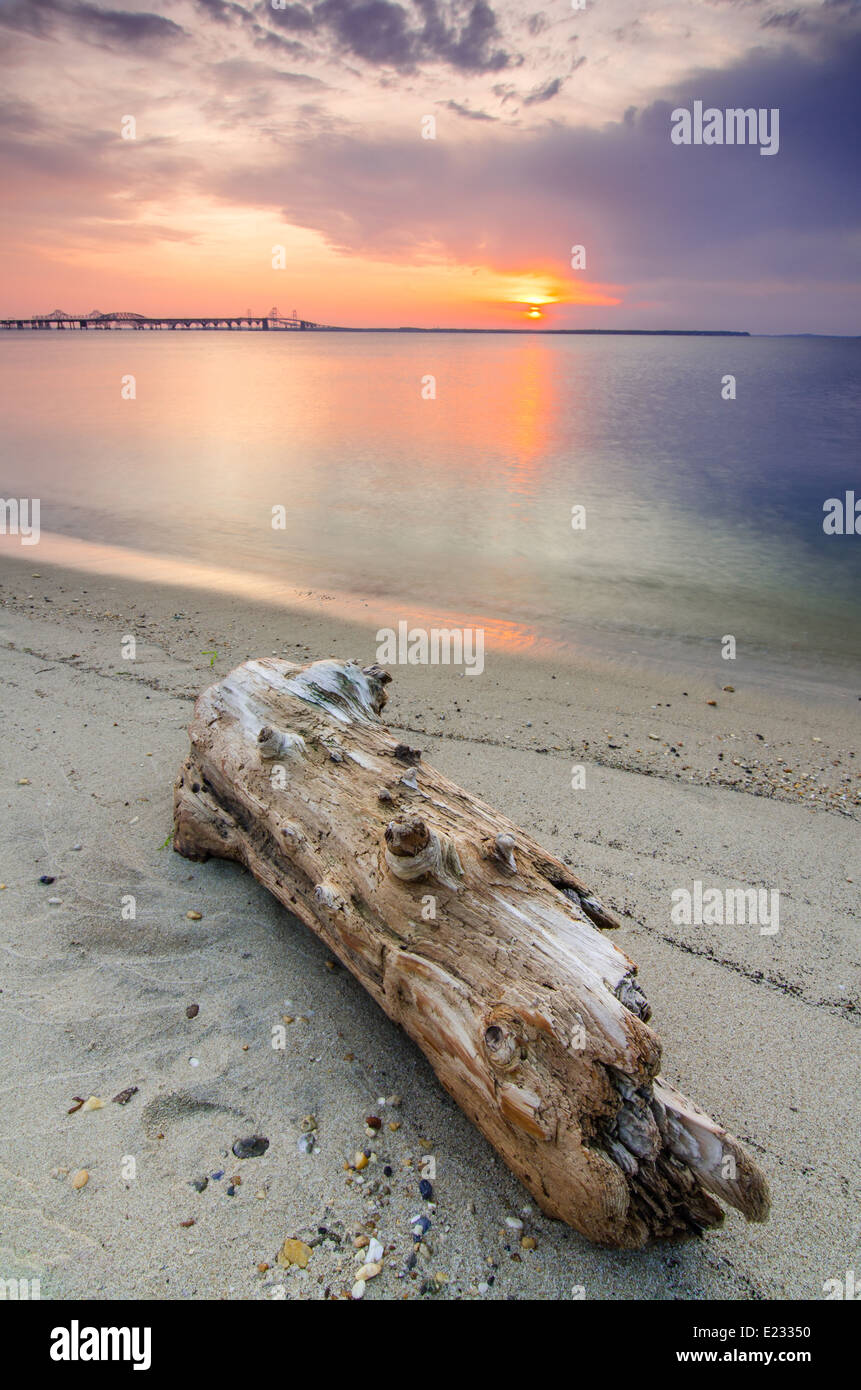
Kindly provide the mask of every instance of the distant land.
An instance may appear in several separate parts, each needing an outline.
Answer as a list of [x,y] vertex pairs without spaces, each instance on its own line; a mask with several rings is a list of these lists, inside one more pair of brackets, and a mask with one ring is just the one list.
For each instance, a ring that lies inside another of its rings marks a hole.
[[427,327],[403,325],[398,327],[361,326],[355,327],[320,324],[297,317],[280,315],[276,308],[264,315],[246,314],[242,315],[186,314],[176,316],[144,315],[128,311],[106,313],[70,314],[57,309],[48,314],[0,317],[0,329],[23,331],[118,331],[300,331],[354,333],[429,333],[505,335],[517,334],[558,336],[577,335],[602,336],[697,336],[750,337],[749,331],[672,329],[511,327]]

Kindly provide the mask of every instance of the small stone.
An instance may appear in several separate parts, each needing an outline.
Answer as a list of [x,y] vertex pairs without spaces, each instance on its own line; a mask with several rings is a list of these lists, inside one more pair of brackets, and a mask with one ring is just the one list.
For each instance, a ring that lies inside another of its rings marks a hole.
[[368,1262],[374,1264],[382,1261],[384,1253],[384,1248],[382,1243],[375,1237],[370,1240],[368,1248]]
[[191,1004],[186,1007],[185,1014],[188,1019],[194,1019],[199,1013],[199,1004]]
[[354,1300],[359,1300],[363,1298],[365,1291],[365,1282],[358,1280],[353,1285],[351,1291],[351,1298]]
[[189,1183],[198,1193],[202,1193],[207,1188],[209,1179],[205,1176],[194,1179]]
[[189,1228],[195,1224],[195,1218],[190,1218],[179,1223],[181,1228]]
[[382,1272],[382,1264],[379,1262],[370,1262],[363,1265],[358,1271],[356,1277],[356,1281],[363,1281],[377,1277]]
[[269,1139],[259,1135],[255,1135],[236,1141],[232,1147],[233,1154],[240,1159],[246,1159],[259,1157],[265,1154],[270,1144]]
[[185,914],[188,920],[197,921],[202,920],[202,915],[199,911],[191,910]]
[[55,883],[55,876],[46,874],[39,877],[39,882],[44,885],[49,885]]
[[26,778],[22,778],[17,780],[17,785],[22,786],[26,786],[31,784],[30,779]]
[[138,1091],[138,1086],[132,1086],[123,1090],[112,1098],[112,1103],[123,1105],[127,1104]]
[[715,700],[707,700],[706,702],[708,706],[712,707],[716,707],[717,705],[717,701]]
[[304,1116],[301,1122],[301,1128],[303,1132],[309,1132],[317,1130],[317,1124],[316,1117],[311,1114]]
[[278,1253],[277,1258],[277,1264],[282,1267],[287,1267],[294,1264],[303,1269],[307,1267],[313,1250],[303,1241],[287,1237]]
[[490,1286],[485,1282],[480,1282],[477,1287],[479,1295],[485,1296],[489,1291]]
[[366,1125],[373,1130],[379,1130],[382,1125],[382,1120],[376,1116],[370,1116],[366,1118]]
[[301,1135],[297,1143],[297,1147],[299,1152],[307,1154],[313,1153],[316,1146],[313,1132],[306,1132]]
[[370,1241],[368,1235],[359,1235],[353,1239],[353,1246],[358,1250],[362,1250],[368,1247]]
[[522,1249],[529,1250],[535,1250],[537,1247],[537,1242],[535,1238],[531,1236],[523,1236],[520,1243]]
[[49,905],[55,906],[62,905],[62,900],[55,897],[49,898]]
[[388,1128],[392,1133],[397,1132],[401,1126],[401,1121],[390,1121],[388,1124]]
[[357,1152],[355,1156],[353,1167],[358,1171],[364,1170],[368,1165],[369,1160],[367,1155],[363,1152]]
[[511,1231],[519,1232],[523,1230],[523,1223],[521,1219],[516,1217],[508,1217],[504,1219],[506,1225]]
[[101,1098],[91,1095],[84,1103],[81,1107],[82,1111],[94,1111],[104,1108],[105,1102]]
[[70,1179],[70,1184],[74,1189],[79,1190],[86,1186],[89,1180],[89,1174],[87,1170],[82,1169],[75,1172]]
[[427,1179],[422,1179],[419,1184],[419,1188],[420,1194],[424,1200],[429,1201],[433,1198],[433,1188],[431,1182]]
[[267,1273],[270,1267],[268,1263],[264,1262],[260,1262],[257,1266],[257,1270],[261,1275]]
[[735,687],[731,685],[725,685],[723,688],[724,691],[730,693],[735,693]]

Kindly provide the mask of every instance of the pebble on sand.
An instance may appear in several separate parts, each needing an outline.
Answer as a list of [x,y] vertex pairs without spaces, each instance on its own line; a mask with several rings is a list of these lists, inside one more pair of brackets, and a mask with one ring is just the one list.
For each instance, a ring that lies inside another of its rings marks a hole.
[[197,921],[202,920],[202,915],[199,911],[191,910],[185,914],[188,920]]
[[89,1174],[87,1170],[82,1169],[75,1172],[70,1179],[70,1184],[74,1189],[79,1190],[86,1186],[89,1180]]
[[279,1266],[284,1267],[295,1265],[303,1269],[307,1267],[313,1250],[303,1241],[293,1238],[286,1238],[275,1260]]
[[247,1159],[263,1156],[269,1147],[270,1141],[265,1136],[253,1135],[246,1138],[237,1140],[232,1147],[233,1154],[240,1159]]
[[131,1101],[132,1095],[138,1094],[138,1087],[134,1086],[127,1086],[124,1091],[120,1091],[116,1094],[110,1104],[117,1105],[128,1105],[128,1102]]
[[194,1019],[199,1013],[199,1005],[195,1003],[196,1004],[191,1004],[186,1007],[185,1014],[188,1019]]

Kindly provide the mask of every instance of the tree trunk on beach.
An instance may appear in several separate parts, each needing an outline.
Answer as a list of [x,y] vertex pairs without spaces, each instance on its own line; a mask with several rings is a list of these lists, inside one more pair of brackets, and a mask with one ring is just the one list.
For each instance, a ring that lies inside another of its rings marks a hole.
[[633,964],[602,931],[619,923],[579,878],[518,827],[426,764],[418,751],[396,741],[379,721],[389,675],[378,667],[327,659],[302,668],[279,659],[246,662],[198,697],[191,729],[191,751],[175,783],[175,849],[192,859],[220,856],[237,860],[316,933],[426,1055],[440,1080],[549,1215],[565,1220],[593,1241],[635,1248],[654,1238],[679,1237],[720,1223],[724,1216],[716,1196],[758,1222],[768,1215],[767,1182],[736,1139],[660,1077],[661,1046]]

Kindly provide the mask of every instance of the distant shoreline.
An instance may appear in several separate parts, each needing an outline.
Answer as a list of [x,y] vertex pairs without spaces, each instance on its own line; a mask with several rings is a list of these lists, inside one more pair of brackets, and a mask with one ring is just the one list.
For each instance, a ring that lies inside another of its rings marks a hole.
[[[529,328],[421,326],[342,326],[322,325],[309,322],[281,326],[277,321],[264,318],[248,323],[225,317],[183,315],[176,319],[148,318],[142,316],[138,322],[119,322],[108,324],[89,324],[89,331],[171,331],[250,332],[377,333],[512,335],[547,336],[638,336],[735,337],[770,336],[833,336],[829,335],[752,335],[748,330],[622,329],[594,328]],[[12,316],[0,319],[0,331],[25,332],[87,331],[78,318],[40,323],[31,318]]]

